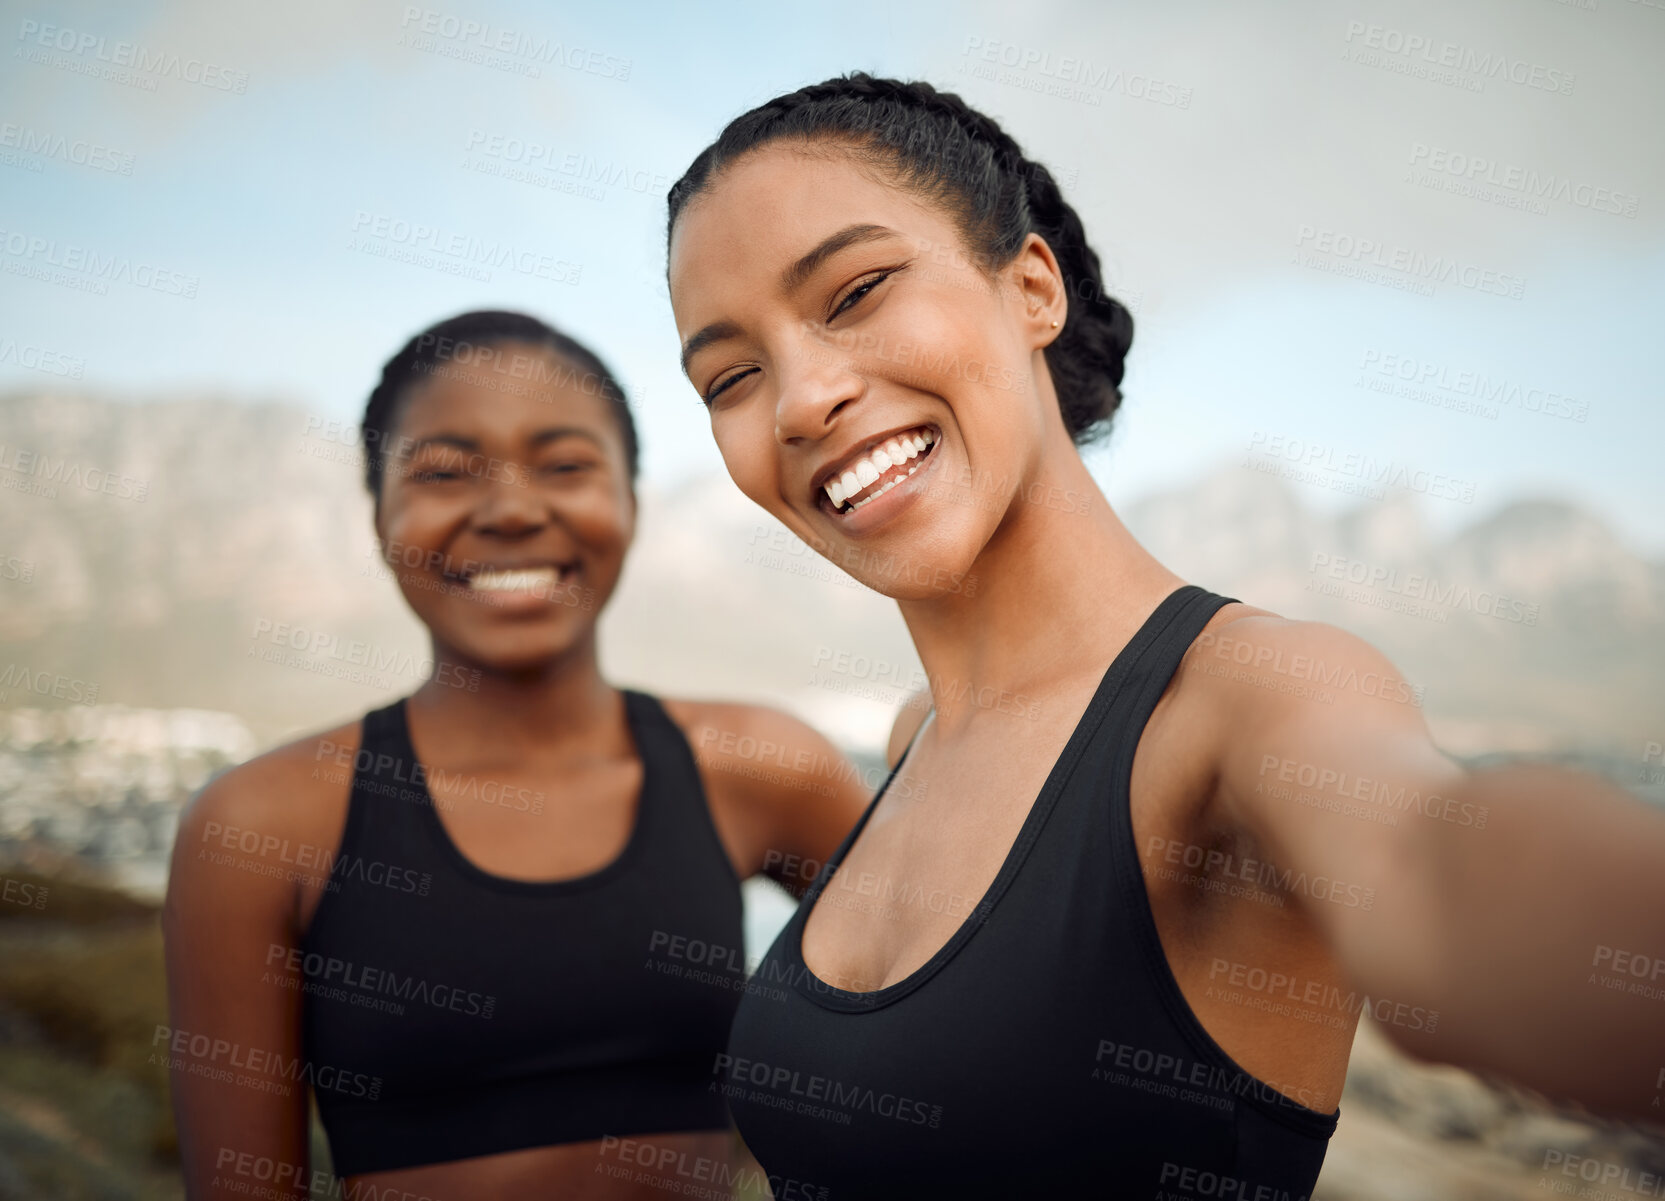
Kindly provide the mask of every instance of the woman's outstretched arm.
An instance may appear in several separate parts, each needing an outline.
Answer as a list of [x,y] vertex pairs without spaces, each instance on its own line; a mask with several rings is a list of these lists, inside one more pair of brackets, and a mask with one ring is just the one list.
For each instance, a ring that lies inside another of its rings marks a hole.
[[[1217,682],[1222,753],[1215,801],[1224,817],[1250,832],[1287,869],[1374,886],[1376,900],[1369,909],[1315,902],[1314,911],[1350,984],[1368,998],[1385,1034],[1413,1056],[1446,1062],[1620,1117],[1661,1120],[1655,1104],[1665,1066],[1665,815],[1607,781],[1586,773],[1536,764],[1468,772],[1435,748],[1415,690],[1375,648],[1332,626],[1251,615],[1197,639],[1186,665]],[[1403,1006],[1438,1014],[1436,1022],[1395,1020]]]

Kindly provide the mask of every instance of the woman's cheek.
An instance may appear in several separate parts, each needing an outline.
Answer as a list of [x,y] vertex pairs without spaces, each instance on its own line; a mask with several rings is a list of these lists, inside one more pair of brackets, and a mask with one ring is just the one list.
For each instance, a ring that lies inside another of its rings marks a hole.
[[776,511],[778,500],[767,484],[774,471],[770,459],[763,457],[769,453],[766,446],[761,453],[746,451],[743,440],[724,430],[715,430],[718,448],[731,479],[745,496],[771,513]]
[[581,487],[568,489],[552,498],[552,508],[578,531],[581,537],[598,543],[609,544],[627,537],[630,525],[630,499],[628,493],[613,480],[597,477],[585,482]]
[[408,522],[400,509],[390,513],[385,508],[380,533],[384,556],[390,560],[390,565],[397,562],[401,548],[410,544]]

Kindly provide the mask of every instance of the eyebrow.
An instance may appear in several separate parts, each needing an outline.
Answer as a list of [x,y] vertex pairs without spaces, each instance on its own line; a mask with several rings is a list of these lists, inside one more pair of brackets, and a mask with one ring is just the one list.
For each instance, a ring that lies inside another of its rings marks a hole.
[[[846,227],[828,236],[783,271],[780,280],[782,290],[789,293],[797,290],[828,258],[854,245],[901,235],[890,228],[870,223],[858,223]],[[681,363],[685,376],[692,356],[709,345],[738,335],[741,331],[734,322],[720,321],[705,326],[689,338],[682,348]]]
[[[531,435],[528,441],[532,447],[537,448],[567,437],[577,437],[585,439],[605,449],[603,441],[594,431],[581,427],[564,426],[541,429]],[[470,452],[479,450],[480,442],[462,435],[446,433],[440,433],[416,439],[405,453],[412,456],[429,445],[443,445]]]
[[868,223],[851,225],[829,236],[786,269],[781,276],[782,290],[793,293],[829,257],[853,245],[898,235],[889,228]]
[[410,441],[409,445],[401,448],[404,454],[412,456],[429,446],[436,445],[450,446],[465,451],[473,451],[478,449],[478,442],[460,435],[442,433],[423,437]]
[[567,426],[543,429],[532,435],[530,442],[535,447],[541,447],[549,443],[569,437],[577,437],[591,442],[602,449],[606,449],[601,437],[588,428]]
[[690,337],[684,345],[681,354],[681,364],[684,375],[688,375],[688,365],[692,356],[709,345],[738,335],[740,331],[737,325],[729,321],[721,321],[707,325]]

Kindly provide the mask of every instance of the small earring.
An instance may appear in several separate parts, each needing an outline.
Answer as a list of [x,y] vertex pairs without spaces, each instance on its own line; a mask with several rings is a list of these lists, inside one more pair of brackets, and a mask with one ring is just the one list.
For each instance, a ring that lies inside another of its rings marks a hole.
[[1051,322],[1051,327],[1055,329],[1059,327],[1059,322],[1055,320]]

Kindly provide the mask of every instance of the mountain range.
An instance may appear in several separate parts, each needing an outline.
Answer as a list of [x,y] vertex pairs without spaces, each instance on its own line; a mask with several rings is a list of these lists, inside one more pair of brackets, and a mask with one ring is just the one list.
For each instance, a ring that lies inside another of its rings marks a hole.
[[[426,641],[376,558],[360,458],[350,436],[297,405],[199,396],[132,402],[56,390],[0,398],[0,599],[0,707],[61,704],[69,683],[94,684],[99,703],[227,711],[245,720],[264,744],[349,717],[415,688],[421,677]],[[1228,463],[1183,488],[1146,496],[1120,509],[1131,531],[1185,579],[1290,616],[1333,622],[1371,640],[1423,691],[1423,709],[1439,742],[1453,753],[1593,751],[1642,767],[1646,745],[1665,741],[1665,564],[1634,553],[1599,517],[1556,497],[1517,498],[1450,535],[1436,534],[1408,494],[1334,514],[1319,512],[1286,480]],[[717,475],[641,490],[637,539],[602,625],[603,664],[615,680],[672,694],[754,699],[789,707],[856,752],[876,750],[919,665],[894,605],[815,556]],[[373,649],[376,669],[363,671],[340,649],[355,642]],[[273,635],[283,625],[306,632],[299,651]]]

